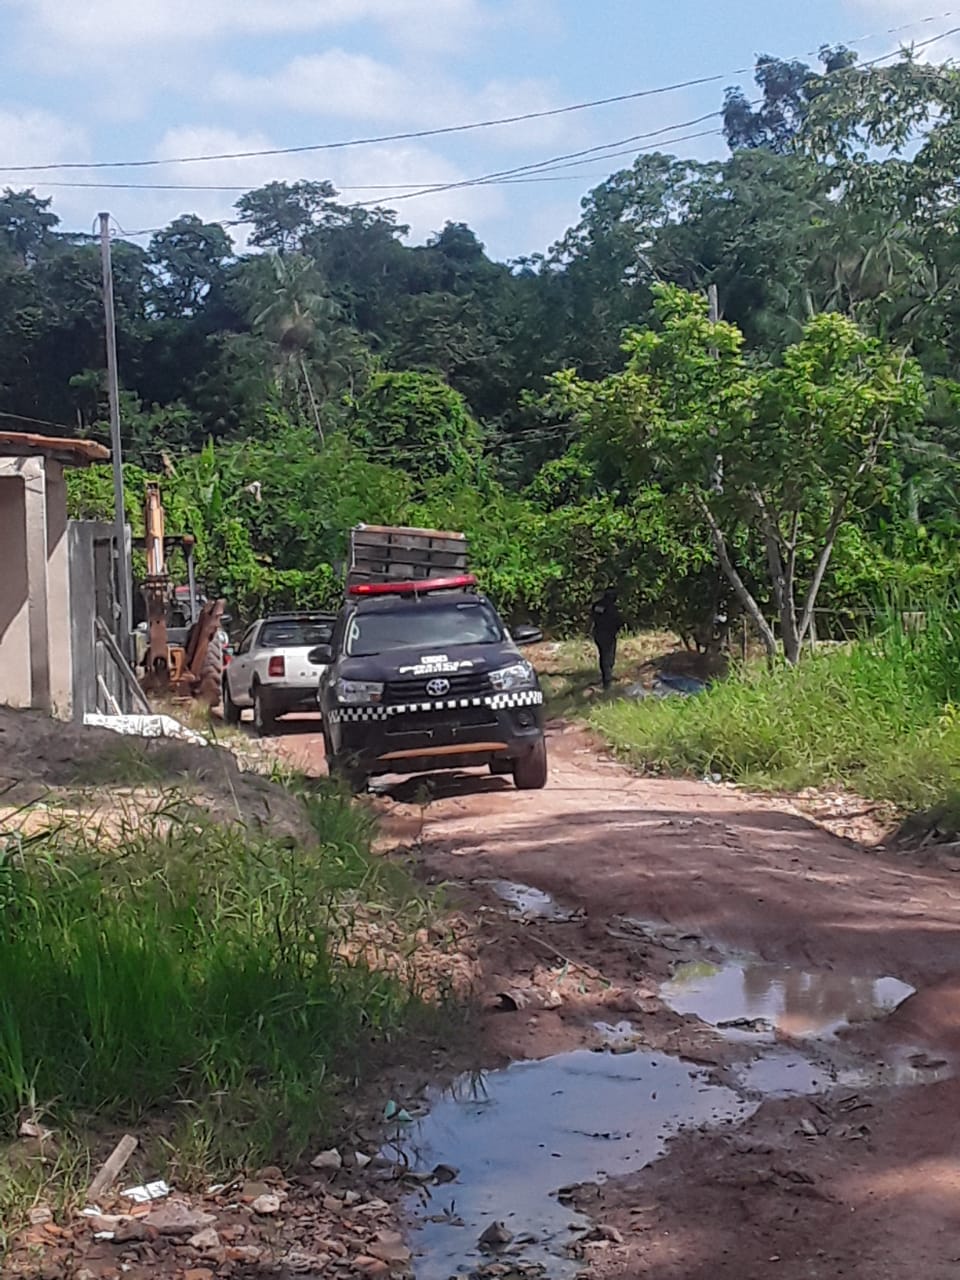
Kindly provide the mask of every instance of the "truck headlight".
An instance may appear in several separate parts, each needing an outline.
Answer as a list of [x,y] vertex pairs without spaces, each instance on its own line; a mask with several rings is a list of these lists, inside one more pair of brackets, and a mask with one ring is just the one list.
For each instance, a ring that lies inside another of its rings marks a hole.
[[494,689],[499,692],[529,689],[536,687],[537,679],[533,667],[527,661],[521,661],[506,667],[490,672],[490,679]]
[[335,690],[337,701],[342,704],[353,705],[377,704],[381,702],[384,688],[383,682],[375,682],[351,680],[342,678],[337,680]]

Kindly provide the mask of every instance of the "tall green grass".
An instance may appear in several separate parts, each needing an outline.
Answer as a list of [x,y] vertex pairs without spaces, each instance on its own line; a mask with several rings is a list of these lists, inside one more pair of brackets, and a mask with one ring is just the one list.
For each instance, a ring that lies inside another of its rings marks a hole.
[[797,668],[750,666],[694,698],[616,702],[597,708],[592,723],[634,763],[656,771],[720,775],[749,785],[793,789],[809,786],[843,785],[868,797],[916,810],[937,804],[960,788],[960,610],[928,609],[922,629],[905,626],[899,615],[892,615],[877,635],[840,650],[806,657]]
[[103,848],[73,825],[25,841],[0,834],[0,1120],[7,1129],[22,1110],[40,1106],[59,1120],[95,1114],[104,1122],[130,1123],[170,1106],[227,1136],[243,1152],[287,1154],[322,1134],[336,1075],[360,1073],[369,1045],[404,1028],[424,1013],[415,993],[385,974],[343,959],[335,943],[349,933],[354,912],[380,906],[395,918],[410,910],[412,933],[421,919],[369,853],[369,818],[340,794],[326,789],[307,802],[320,839],[312,848],[209,823],[194,809],[175,807]]

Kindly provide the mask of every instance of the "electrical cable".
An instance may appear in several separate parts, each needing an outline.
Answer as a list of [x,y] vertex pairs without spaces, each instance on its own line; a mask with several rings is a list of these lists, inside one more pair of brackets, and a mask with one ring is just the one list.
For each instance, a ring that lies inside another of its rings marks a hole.
[[[638,90],[549,109],[453,125],[360,138],[291,146],[162,158],[88,162],[64,161],[27,165],[0,165],[0,171],[7,173],[48,172],[57,170],[121,168],[137,168],[302,154],[442,136],[551,118],[610,105],[633,101],[720,82],[735,76],[750,74],[757,70],[755,63],[751,66],[642,90]],[[955,16],[958,11],[946,11],[842,43],[842,47],[893,34]],[[921,48],[956,32],[960,27],[913,46]],[[800,55],[807,57],[818,56],[819,50]]]
[[[446,191],[490,184],[503,178],[548,168],[562,161],[579,158],[646,138],[669,132],[675,129],[692,126],[723,115],[723,111],[719,110],[692,120],[647,133],[635,135],[614,142],[559,156],[547,160],[452,183],[425,187],[419,191],[395,193],[382,198],[383,202],[395,203],[423,195],[435,194]],[[960,32],[960,27],[954,27],[914,46],[916,48],[926,47]],[[861,64],[859,69],[875,66],[899,55],[902,50],[898,49]],[[363,206],[381,202],[362,201],[357,203]],[[748,105],[757,106],[759,100],[754,100]],[[678,138],[667,140],[671,142],[684,140]],[[638,146],[637,150],[649,149]]]
[[[653,148],[646,146],[633,146],[628,150],[616,150],[649,138],[661,138],[665,145],[707,136],[718,136],[722,129],[706,130],[668,138],[664,135],[723,116],[723,110],[717,110],[690,120],[543,160],[454,182],[422,185],[397,184],[390,194],[367,200],[354,202],[357,207],[376,207],[453,190],[490,185],[507,185],[540,179],[581,162],[601,162]],[[246,188],[193,187],[174,184],[136,184],[60,183],[55,182],[44,185],[115,189],[244,191]],[[954,27],[915,45],[914,50],[927,47],[960,32],[960,27]],[[868,68],[898,56],[902,50],[897,49],[857,65],[859,69]],[[154,234],[164,228],[157,227],[125,233],[131,239]],[[246,219],[220,221],[224,228],[248,224]],[[761,104],[762,99],[754,99],[748,105],[755,107]],[[343,190],[359,189],[345,186]]]

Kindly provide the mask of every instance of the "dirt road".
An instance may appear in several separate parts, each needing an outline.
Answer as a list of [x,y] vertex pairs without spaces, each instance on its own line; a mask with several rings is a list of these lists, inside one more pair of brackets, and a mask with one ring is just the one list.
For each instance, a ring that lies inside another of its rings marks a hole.
[[[769,1277],[955,1277],[960,1260],[960,1085],[951,1077],[960,1047],[960,875],[843,841],[781,803],[706,784],[641,778],[610,760],[580,731],[557,725],[551,736],[551,784],[543,793],[518,793],[504,779],[452,774],[390,785],[377,799],[390,842],[411,852],[426,879],[451,883],[451,893],[476,919],[484,1008],[478,1067],[522,1059],[581,1065],[577,1050],[611,1047],[614,1022],[627,1041],[604,1059],[673,1070],[680,1063],[699,1093],[720,1098],[708,1124],[695,1107],[669,1121],[635,1110],[642,1077],[634,1072],[630,1132],[589,1133],[606,1141],[607,1163],[589,1165],[609,1181],[563,1177],[566,1148],[553,1136],[538,1144],[556,1162],[554,1183],[584,1181],[575,1200],[602,1228],[569,1249],[589,1276],[670,1280]],[[604,1091],[596,1080],[584,1094],[554,1092],[572,1111],[564,1134],[589,1132]],[[308,734],[285,738],[280,750],[307,770],[321,771],[322,745]],[[658,1159],[631,1157],[644,1123],[661,1125],[667,1152]],[[517,1067],[490,1078],[504,1115]],[[518,1163],[505,1135],[500,1178],[508,1185]],[[428,1239],[423,1276],[431,1275]]]

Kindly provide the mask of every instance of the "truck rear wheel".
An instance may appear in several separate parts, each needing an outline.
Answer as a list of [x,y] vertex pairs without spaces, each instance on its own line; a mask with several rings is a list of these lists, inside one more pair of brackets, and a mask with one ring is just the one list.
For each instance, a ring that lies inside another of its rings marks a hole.
[[513,776],[516,787],[521,790],[532,790],[543,789],[546,785],[548,774],[547,754],[545,740],[541,738],[531,752],[513,761]]
[[237,726],[241,721],[241,710],[233,700],[230,691],[228,679],[224,675],[222,683],[222,696],[223,718],[226,725]]
[[253,699],[254,713],[254,721],[258,736],[263,737],[271,736],[275,734],[277,726],[276,716],[272,706],[268,701],[259,685],[254,691]]

